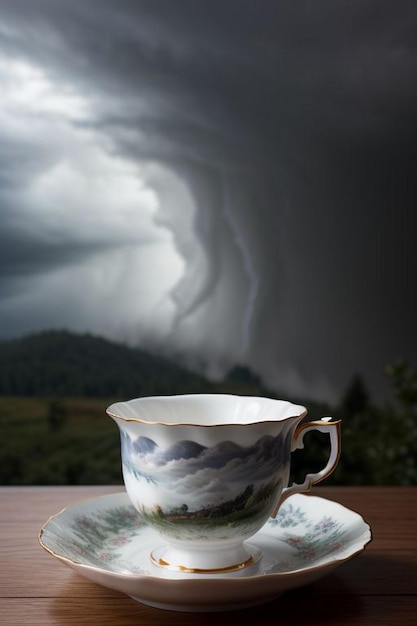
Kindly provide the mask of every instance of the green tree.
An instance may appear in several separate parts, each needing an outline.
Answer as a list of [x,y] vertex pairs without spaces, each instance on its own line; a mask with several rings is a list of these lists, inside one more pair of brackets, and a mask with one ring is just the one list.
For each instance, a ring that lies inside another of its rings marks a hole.
[[348,415],[353,416],[366,412],[370,407],[370,402],[369,395],[362,377],[357,374],[353,378],[342,399],[341,406],[341,410]]
[[335,476],[341,484],[360,485],[417,485],[417,372],[409,363],[402,361],[386,369],[391,380],[394,395],[397,401],[397,405],[387,404],[375,407],[369,400],[364,383],[359,377],[355,377],[346,392],[339,407],[339,415],[342,419],[342,453],[338,469]]
[[416,416],[417,410],[417,370],[406,360],[400,360],[395,364],[386,368],[386,373],[391,379],[394,388],[394,392],[396,397],[403,409],[410,411]]

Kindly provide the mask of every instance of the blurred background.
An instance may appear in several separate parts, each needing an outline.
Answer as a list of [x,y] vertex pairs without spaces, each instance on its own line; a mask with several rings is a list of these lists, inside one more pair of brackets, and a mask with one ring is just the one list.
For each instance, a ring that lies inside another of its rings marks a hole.
[[[111,401],[152,394],[219,392],[266,395],[305,404],[312,419],[328,415],[343,419],[343,455],[330,484],[417,484],[417,298],[416,198],[417,104],[416,4],[411,2],[319,0],[315,1],[225,0],[89,0],[0,0],[0,428],[0,483],[5,484],[121,484],[118,430],[104,412]],[[312,434],[305,451],[294,454],[294,476],[324,464],[326,444]]]

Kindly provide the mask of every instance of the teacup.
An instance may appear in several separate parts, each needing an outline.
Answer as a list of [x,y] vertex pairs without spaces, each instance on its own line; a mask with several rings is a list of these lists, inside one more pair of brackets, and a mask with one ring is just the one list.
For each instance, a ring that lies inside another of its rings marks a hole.
[[[154,529],[164,541],[162,545],[149,547],[151,560],[159,566],[190,573],[207,573],[232,572],[254,564],[261,555],[246,541],[263,526],[270,516],[275,517],[283,501],[292,494],[307,491],[316,483],[327,477],[336,467],[340,452],[340,421],[330,422],[331,418],[301,423],[308,410],[287,401],[259,397],[213,394],[144,397],[113,404],[106,411],[120,428],[123,477],[127,493],[133,505],[150,527]],[[302,447],[304,434],[313,429],[330,435],[330,454],[326,468],[316,473],[307,474],[304,483],[288,486],[291,452]]]

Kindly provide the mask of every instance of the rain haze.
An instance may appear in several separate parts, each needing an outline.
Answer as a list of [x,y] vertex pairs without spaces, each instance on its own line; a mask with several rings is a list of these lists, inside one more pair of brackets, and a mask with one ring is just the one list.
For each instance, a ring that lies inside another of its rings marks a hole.
[[270,387],[288,395],[335,401],[356,373],[362,375],[375,401],[389,393],[384,367],[402,357],[417,364],[416,165],[417,141],[417,5],[413,2],[319,0],[312,2],[257,0],[117,0],[0,0],[0,339],[56,328],[91,333],[170,355],[219,379],[236,363],[248,366]]

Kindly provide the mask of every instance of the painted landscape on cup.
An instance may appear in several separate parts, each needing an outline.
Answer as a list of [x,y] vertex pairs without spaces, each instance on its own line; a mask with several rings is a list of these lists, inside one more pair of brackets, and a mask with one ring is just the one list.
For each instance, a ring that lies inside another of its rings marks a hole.
[[255,528],[267,518],[286,479],[289,461],[284,462],[288,454],[284,436],[263,436],[250,446],[244,447],[230,441],[224,441],[208,448],[193,441],[180,441],[166,448],[160,448],[154,440],[143,436],[132,440],[126,433],[122,433],[122,452],[123,468],[126,485],[131,494],[137,494],[135,505],[143,517],[166,534],[181,540],[183,530],[194,532],[199,539],[220,539],[231,538],[238,527],[240,532],[253,533]]

